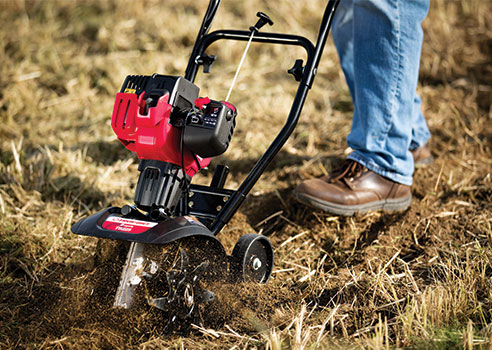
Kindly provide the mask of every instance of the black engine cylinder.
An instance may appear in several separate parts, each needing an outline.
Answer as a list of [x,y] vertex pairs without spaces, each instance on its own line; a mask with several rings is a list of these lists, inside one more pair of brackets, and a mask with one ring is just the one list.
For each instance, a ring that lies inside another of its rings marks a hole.
[[173,213],[182,195],[185,181],[181,167],[171,163],[155,160],[145,160],[141,159],[139,166],[140,175],[135,192],[134,201],[138,208],[148,212],[155,208],[163,209],[167,215]]

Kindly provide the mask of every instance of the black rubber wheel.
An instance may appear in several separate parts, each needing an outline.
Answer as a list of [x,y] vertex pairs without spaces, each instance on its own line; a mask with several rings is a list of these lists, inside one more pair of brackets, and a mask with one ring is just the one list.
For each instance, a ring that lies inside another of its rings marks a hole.
[[262,235],[254,234],[246,234],[240,238],[233,249],[231,267],[233,278],[238,281],[251,281],[261,283],[266,283],[271,276],[274,263],[274,255],[272,245],[268,238]]

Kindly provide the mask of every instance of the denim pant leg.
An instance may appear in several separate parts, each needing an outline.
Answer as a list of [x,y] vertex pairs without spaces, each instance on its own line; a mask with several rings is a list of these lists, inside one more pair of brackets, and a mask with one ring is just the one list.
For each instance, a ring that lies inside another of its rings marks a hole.
[[428,11],[429,0],[341,0],[340,11],[335,15],[333,35],[354,103],[354,115],[352,129],[347,139],[348,145],[355,151],[348,157],[359,162],[379,174],[401,183],[411,185],[414,166],[409,147],[425,144],[429,136],[425,120],[420,111],[420,100],[416,94],[421,47],[423,36],[421,24]]
[[429,130],[424,116],[421,110],[421,100],[417,93],[414,99],[414,113],[417,115],[414,115],[414,124],[412,130],[412,140],[409,149],[414,150],[420,147],[425,145],[429,139],[431,135]]
[[353,52],[354,48],[353,46],[354,42],[353,37],[353,0],[341,0],[337,8],[332,25],[332,33],[337,52],[340,59],[340,64],[344,73],[349,90],[353,101],[355,100],[354,89],[354,59]]

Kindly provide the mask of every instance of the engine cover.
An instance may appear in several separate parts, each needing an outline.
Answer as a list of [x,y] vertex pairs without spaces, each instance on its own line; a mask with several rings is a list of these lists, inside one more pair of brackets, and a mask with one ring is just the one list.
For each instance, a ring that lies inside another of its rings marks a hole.
[[184,132],[184,142],[187,147],[195,153],[202,157],[213,157],[221,154],[225,152],[229,146],[236,124],[236,108],[231,104],[224,101],[215,101],[208,98],[202,98],[195,101],[195,104],[200,107],[201,112],[189,114]]
[[192,83],[181,77],[167,76],[154,74],[153,76],[128,76],[123,84],[121,92],[117,94],[113,110],[111,125],[118,138],[127,149],[136,153],[140,160],[156,160],[181,166],[182,161],[181,156],[182,151],[185,171],[188,176],[193,177],[200,168],[205,167],[210,163],[210,159],[196,158],[188,148],[181,149],[181,129],[171,124],[172,115],[178,116],[192,109],[195,100],[198,96],[199,88]]

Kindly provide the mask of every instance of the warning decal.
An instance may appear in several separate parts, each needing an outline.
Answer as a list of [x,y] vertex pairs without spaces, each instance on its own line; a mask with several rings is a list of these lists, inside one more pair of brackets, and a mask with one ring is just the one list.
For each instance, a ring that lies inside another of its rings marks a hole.
[[102,226],[104,229],[122,232],[135,234],[142,233],[155,226],[158,223],[139,220],[132,219],[128,219],[117,216],[109,216]]

